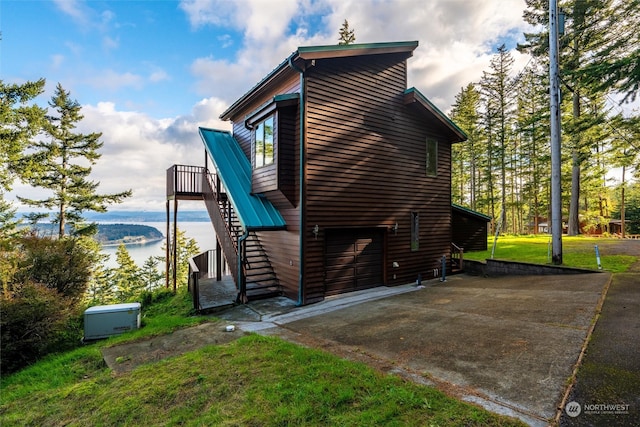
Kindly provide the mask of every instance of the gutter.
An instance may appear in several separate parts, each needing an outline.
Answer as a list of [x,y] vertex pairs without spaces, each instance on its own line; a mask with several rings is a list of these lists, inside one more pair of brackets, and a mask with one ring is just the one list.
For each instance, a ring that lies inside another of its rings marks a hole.
[[299,115],[300,113],[300,166],[299,175],[300,184],[299,188],[300,218],[299,245],[299,272],[298,297],[297,306],[303,305],[303,292],[304,282],[303,278],[304,264],[304,252],[305,218],[304,212],[305,210],[305,181],[304,177],[305,163],[305,149],[304,142],[305,128],[304,123],[305,111],[304,102],[305,86],[304,71],[293,63],[294,54],[288,57],[288,66],[300,74]]
[[243,280],[243,263],[242,256],[243,252],[242,249],[242,245],[249,235],[249,230],[245,228],[243,235],[238,237],[237,243],[238,253],[238,272],[237,270],[239,288],[239,292],[236,299],[238,303],[246,304],[248,301],[246,294],[246,280],[247,279]]

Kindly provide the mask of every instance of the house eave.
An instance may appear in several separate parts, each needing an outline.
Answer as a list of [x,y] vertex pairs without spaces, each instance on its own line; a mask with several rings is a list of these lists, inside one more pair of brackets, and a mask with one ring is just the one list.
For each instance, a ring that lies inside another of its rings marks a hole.
[[466,141],[468,138],[464,131],[461,129],[441,111],[424,96],[421,92],[414,87],[407,89],[404,93],[404,104],[417,106],[418,110],[436,120],[446,130],[449,135],[449,142],[454,143]]
[[411,55],[418,45],[418,41],[407,41],[403,42],[373,43],[364,44],[332,45],[299,47],[297,52],[299,57],[306,60],[349,57],[358,56],[383,54],[404,53]]
[[298,74],[298,71],[292,69],[290,64],[294,63],[301,69],[306,69],[306,62],[318,59],[337,58],[342,58],[366,55],[405,53],[409,58],[418,45],[418,41],[405,41],[403,42],[369,43],[365,44],[311,46],[300,47],[282,62],[219,116],[221,120],[230,120],[236,113],[244,108],[254,99],[265,92],[270,84],[292,73]]

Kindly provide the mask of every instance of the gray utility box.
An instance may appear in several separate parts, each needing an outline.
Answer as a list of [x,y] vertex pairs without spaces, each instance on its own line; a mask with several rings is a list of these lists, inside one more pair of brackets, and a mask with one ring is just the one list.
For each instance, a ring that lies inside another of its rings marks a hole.
[[96,306],[86,309],[84,313],[84,340],[91,340],[109,337],[115,335],[139,328],[141,323],[141,303],[125,303],[120,304]]

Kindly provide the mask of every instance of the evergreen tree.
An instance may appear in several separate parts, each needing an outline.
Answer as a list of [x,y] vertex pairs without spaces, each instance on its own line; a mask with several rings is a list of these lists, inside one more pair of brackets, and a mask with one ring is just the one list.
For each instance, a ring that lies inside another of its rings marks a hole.
[[[513,81],[510,75],[514,60],[511,55],[506,49],[505,45],[501,45],[491,61],[489,71],[484,72],[480,83],[482,96],[486,99],[487,113],[487,131],[491,135],[490,142],[495,141],[495,145],[491,144],[488,148],[491,152],[491,157],[496,156],[500,186],[501,214],[500,222],[505,230],[507,226],[507,177],[510,158],[513,154],[512,123],[514,119],[514,110]],[[493,174],[493,162],[487,171]]]
[[[199,254],[200,250],[195,239],[187,237],[185,232],[183,230],[177,229],[176,238],[177,253],[176,260],[176,288],[187,287],[189,278],[188,273],[189,269],[188,260],[193,257]],[[166,258],[163,256],[157,258],[163,263],[166,263]],[[173,276],[172,266],[170,264],[169,269],[169,277]],[[166,254],[166,241],[162,248],[162,252]]]
[[163,274],[159,270],[159,262],[158,257],[149,256],[145,261],[140,271],[140,277],[143,284],[146,290],[151,291],[158,288],[162,286],[164,282],[164,278]]
[[469,84],[456,95],[455,102],[451,114],[451,118],[466,134],[468,138],[464,143],[452,145],[452,201],[468,206],[472,209],[477,209],[476,202],[476,196],[478,192],[477,184],[479,175],[479,160],[482,154],[481,150],[483,139],[479,123],[480,119],[479,113],[480,95],[474,84]]
[[128,301],[143,291],[145,286],[141,278],[140,270],[130,255],[124,244],[120,244],[117,249],[116,254],[116,260],[118,265],[113,272],[113,284],[116,289],[117,301],[124,302]]
[[518,133],[522,139],[520,157],[523,167],[518,176],[524,180],[521,187],[525,213],[533,233],[538,233],[540,218],[549,217],[550,205],[549,195],[550,191],[550,151],[548,130],[549,126],[549,103],[545,93],[546,85],[545,73],[538,63],[535,63],[525,69],[521,76],[518,86],[518,117],[517,121]]
[[[592,153],[586,133],[591,127],[600,125],[603,119],[602,115],[601,92],[583,76],[585,65],[589,62],[598,48],[605,42],[608,29],[602,26],[608,19],[616,2],[609,0],[572,0],[563,4],[563,9],[569,12],[565,33],[560,39],[560,69],[563,93],[571,95],[563,97],[563,146],[569,148],[571,156],[569,219],[568,234],[573,235],[580,233],[580,216],[581,202],[584,196],[581,186],[585,174],[589,169],[589,160]],[[544,1],[526,0],[528,8],[524,14],[525,21],[536,26],[548,27],[548,3]],[[546,61],[548,45],[548,31],[544,30],[536,34],[526,34],[527,44],[518,47]],[[595,107],[585,111],[585,105],[591,105],[601,103]],[[583,210],[587,203],[582,203]],[[569,104],[570,110],[566,111]]]
[[35,105],[27,105],[31,101],[44,91],[45,80],[41,79],[34,82],[27,82],[23,84],[7,84],[0,80],[0,194],[11,189],[11,185],[18,171],[20,158],[29,141],[39,133],[44,120],[45,110]]
[[83,221],[82,214],[86,211],[104,212],[109,204],[118,203],[131,195],[131,190],[114,194],[97,194],[98,183],[88,179],[93,165],[101,156],[98,151],[104,145],[99,140],[101,133],[82,134],[73,132],[76,126],[82,119],[80,103],[70,98],[70,93],[65,91],[59,83],[49,104],[58,115],[47,117],[44,129],[47,139],[32,143],[30,153],[23,157],[22,164],[38,164],[40,167],[22,171],[24,179],[33,186],[51,190],[53,195],[45,199],[37,200],[19,197],[22,202],[28,205],[57,210],[53,221],[58,224],[58,236],[64,236],[67,222],[77,229]]
[[589,84],[595,84],[599,90],[620,92],[625,95],[623,101],[634,101],[640,88],[640,39],[637,33],[640,22],[640,0],[627,0],[625,1],[610,1],[602,2],[606,8],[604,13],[594,17],[589,17],[590,24],[598,27],[602,34],[601,39],[589,56],[584,58],[584,66],[576,72],[580,75],[580,79]]
[[7,84],[0,80],[0,246],[5,250],[9,249],[10,240],[17,235],[17,226],[19,221],[15,219],[16,209],[4,197],[5,192],[10,190],[15,177],[20,175],[19,166],[19,160],[30,139],[37,135],[41,128],[44,117],[45,111],[36,105],[27,104],[43,92],[45,83],[44,78],[34,82],[27,82],[23,84]]
[[354,30],[349,28],[349,22],[345,19],[339,31],[339,45],[346,45],[353,44],[356,39],[355,35]]

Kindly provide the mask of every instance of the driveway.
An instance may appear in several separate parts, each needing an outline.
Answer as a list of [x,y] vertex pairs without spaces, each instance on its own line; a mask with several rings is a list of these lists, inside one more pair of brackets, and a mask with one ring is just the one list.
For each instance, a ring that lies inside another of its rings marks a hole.
[[342,356],[372,364],[384,370],[439,387],[461,399],[479,404],[493,411],[516,417],[532,425],[546,425],[553,420],[597,312],[601,306],[603,293],[611,282],[610,273],[485,278],[464,275],[450,276],[446,282],[429,281],[423,289],[410,285],[391,288],[378,288],[344,296],[279,314],[271,314],[274,308],[254,306],[254,310],[265,310],[260,322],[237,322],[242,329],[282,337],[306,345],[323,348]]

